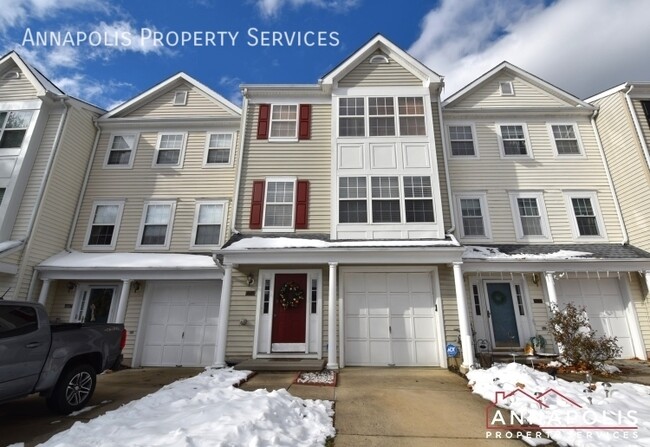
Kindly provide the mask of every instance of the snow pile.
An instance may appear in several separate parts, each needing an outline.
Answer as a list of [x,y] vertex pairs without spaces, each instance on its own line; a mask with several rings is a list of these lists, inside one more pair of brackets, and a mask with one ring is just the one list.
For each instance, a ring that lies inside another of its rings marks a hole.
[[587,257],[593,254],[589,252],[585,252],[568,250],[560,250],[554,253],[542,254],[510,254],[502,253],[499,249],[494,247],[474,246],[466,246],[463,256],[464,259],[500,259],[505,260],[509,259],[544,260],[552,260],[573,259]]
[[72,269],[101,268],[113,269],[118,268],[141,268],[145,269],[152,268],[201,268],[218,269],[211,256],[205,255],[165,253],[84,253],[75,251],[69,252],[63,251],[47,259],[40,264],[40,268],[68,268]]
[[[591,385],[580,382],[570,382],[560,379],[554,380],[547,374],[516,363],[496,365],[487,370],[472,370],[467,375],[474,392],[493,402],[499,407],[511,410],[531,424],[537,425],[551,438],[561,445],[582,446],[609,446],[614,442],[620,445],[633,446],[650,446],[650,387],[631,383],[608,383],[598,382]],[[496,413],[488,413],[488,429],[498,430],[503,423]],[[505,426],[513,421],[507,416]],[[515,420],[514,425],[522,425]]]
[[323,446],[327,437],[335,435],[332,420],[333,411],[331,401],[305,400],[291,396],[286,390],[273,391],[259,390],[248,392],[232,386],[246,378],[248,372],[229,369],[208,370],[195,377],[173,383],[154,393],[85,423],[77,422],[68,430],[56,435],[40,446],[48,447],[81,446],[105,447],[117,446]]
[[289,238],[285,237],[252,237],[242,239],[225,248],[224,251],[228,251],[252,249],[303,248],[342,248],[365,247],[423,247],[446,246],[459,246],[458,243],[448,240],[374,240],[329,242],[317,239]]

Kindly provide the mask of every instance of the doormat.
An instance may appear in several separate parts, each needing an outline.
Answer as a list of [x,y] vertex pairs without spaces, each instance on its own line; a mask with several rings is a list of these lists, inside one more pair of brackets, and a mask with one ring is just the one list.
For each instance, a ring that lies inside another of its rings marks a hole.
[[294,380],[294,384],[306,385],[325,386],[336,386],[337,382],[337,372],[329,370],[323,370],[319,372],[299,372]]

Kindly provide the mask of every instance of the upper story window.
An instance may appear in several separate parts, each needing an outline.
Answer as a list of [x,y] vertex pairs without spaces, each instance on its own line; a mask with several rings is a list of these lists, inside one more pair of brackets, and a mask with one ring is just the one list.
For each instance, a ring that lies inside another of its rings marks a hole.
[[367,181],[366,177],[341,177],[339,180],[339,222],[344,223],[352,223],[367,222]]
[[434,222],[433,197],[431,182],[431,178],[424,176],[406,176],[403,178],[404,186],[405,214],[406,222]]
[[346,97],[339,99],[338,115],[339,137],[358,137],[407,136],[426,136],[425,113],[423,97]]
[[510,194],[511,205],[512,207],[517,237],[520,240],[549,240],[551,236],[542,193],[540,192],[516,192]]
[[284,232],[296,229],[308,229],[309,180],[299,180],[293,177],[271,177],[264,180],[258,180],[253,182],[250,219],[249,224],[250,228]]
[[0,149],[11,148],[20,148],[23,142],[27,130],[30,124],[33,113],[32,111],[13,111],[9,112],[0,112]]
[[578,137],[575,126],[572,124],[552,124],[550,127],[557,155],[581,155],[582,153]]
[[448,127],[448,131],[451,155],[457,157],[476,157],[477,155],[476,146],[474,137],[473,126],[469,124],[450,124]]
[[140,233],[138,239],[138,248],[159,248],[168,249],[170,244],[172,223],[175,207],[175,202],[171,201],[153,201],[145,204],[140,229]]
[[206,151],[204,165],[209,166],[230,164],[230,159],[233,136],[231,133],[208,133],[206,140]]
[[501,96],[513,96],[514,94],[514,90],[513,83],[510,81],[502,81],[504,82],[499,82],[499,87]]
[[137,134],[113,134],[110,139],[105,162],[105,167],[114,168],[131,168],[134,160],[137,141]]
[[270,133],[270,139],[297,139],[297,135],[298,105],[287,105],[273,104],[271,108]]
[[102,249],[114,249],[116,244],[124,203],[125,202],[107,201],[96,202],[93,206],[86,238],[85,248]]
[[528,140],[526,126],[522,124],[502,124],[497,126],[501,151],[502,156],[507,157],[531,157]]
[[192,243],[192,248],[209,247],[216,247],[221,245],[222,230],[225,213],[224,214],[225,202],[220,201],[210,202],[197,202],[195,213],[195,217],[193,230]]
[[290,141],[307,140],[311,139],[311,126],[312,104],[259,104],[257,135],[257,139],[285,142]]
[[154,166],[161,166],[178,167],[182,166],[182,162],[185,148],[186,133],[159,133],[158,140],[154,156]]
[[565,193],[566,201],[572,215],[572,231],[575,239],[602,239],[604,236],[604,225],[598,205],[597,196],[595,192],[588,191],[586,192],[582,191],[580,192],[569,192]]
[[461,237],[468,239],[488,239],[491,237],[490,232],[489,220],[487,206],[487,198],[485,193],[468,193],[457,194],[457,200],[458,210],[460,214],[461,228],[460,226]]
[[295,179],[268,179],[266,187],[265,207],[264,212],[264,228],[270,228],[289,229],[293,228],[294,199]]

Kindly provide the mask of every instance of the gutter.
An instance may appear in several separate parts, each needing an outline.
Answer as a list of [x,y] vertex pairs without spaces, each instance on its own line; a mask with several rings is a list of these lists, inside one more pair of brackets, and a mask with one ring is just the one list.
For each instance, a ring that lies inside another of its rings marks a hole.
[[596,118],[600,110],[596,108],[590,119],[593,130],[596,137],[596,140],[603,163],[608,183],[614,202],[616,213],[623,236],[623,240],[621,241],[621,245],[627,245],[629,242],[629,235],[623,218],[619,200],[614,185],[606,155],[602,143],[595,121]]
[[248,100],[248,89],[244,87],[242,90],[242,96],[243,100],[242,105],[242,113],[240,129],[240,141],[238,165],[237,169],[235,189],[233,199],[233,205],[231,225],[230,226],[232,234],[241,234],[236,228],[236,222],[238,207],[239,195],[241,180],[241,176],[244,154],[245,128],[247,120]]
[[440,96],[439,94],[437,103],[438,109],[440,130],[441,136],[443,157],[445,177],[447,189],[449,206],[451,227],[446,232],[447,235],[453,236],[454,231],[456,230],[455,215],[452,193],[451,192],[451,188],[448,164],[446,141],[444,135],[444,131],[442,113],[442,109],[440,101]]
[[642,147],[643,153],[649,170],[650,168],[650,154],[646,143],[643,134],[640,123],[636,114],[633,106],[632,101],[629,95],[632,90],[634,89],[634,85],[630,85],[628,90],[625,92],[625,96],[626,100],[635,128],[638,137]]

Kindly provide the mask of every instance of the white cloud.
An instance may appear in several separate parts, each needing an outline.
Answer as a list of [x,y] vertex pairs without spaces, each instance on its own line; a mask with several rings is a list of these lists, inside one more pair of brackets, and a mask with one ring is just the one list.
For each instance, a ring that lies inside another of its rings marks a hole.
[[273,17],[277,16],[281,9],[286,6],[290,6],[296,8],[308,5],[314,6],[323,9],[327,9],[336,12],[344,12],[356,6],[361,0],[255,0],[258,8],[264,17]]
[[237,105],[240,106],[242,105],[242,99],[241,92],[239,87],[242,81],[239,77],[233,76],[229,76],[225,75],[221,76],[218,82],[219,86],[224,90],[223,96],[227,97],[228,100]]
[[505,0],[443,0],[442,4],[424,17],[420,38],[410,47],[409,52],[437,72],[445,76],[446,96],[455,92],[504,60],[508,61],[579,97],[585,97],[628,80],[647,80],[650,76],[650,59],[646,56],[650,45],[650,29],[647,25],[650,4],[645,0],[559,0],[546,7],[541,0],[528,0],[524,2],[513,2]]
[[[45,19],[43,18],[51,19],[60,13],[70,10],[107,10],[109,7],[105,0],[11,0],[11,5],[4,5],[0,10],[0,32],[5,31],[10,28],[22,26],[32,18]],[[9,0],[4,1],[9,2]]]
[[[152,53],[159,55],[173,53],[169,48],[156,42],[153,37],[153,33],[158,31],[155,27],[149,27],[137,28],[129,21],[123,20],[110,23],[101,22],[88,32],[98,32],[102,40],[101,45],[95,46],[95,54],[100,53],[104,55],[112,53],[116,51],[122,52],[131,51],[145,54]],[[143,32],[146,28],[150,31]]]
[[115,98],[119,97],[123,97],[126,90],[133,90],[134,86],[131,84],[123,82],[98,80],[81,73],[75,73],[68,76],[63,76],[51,79],[53,83],[67,94],[84,100],[109,110],[117,105],[124,102]]

